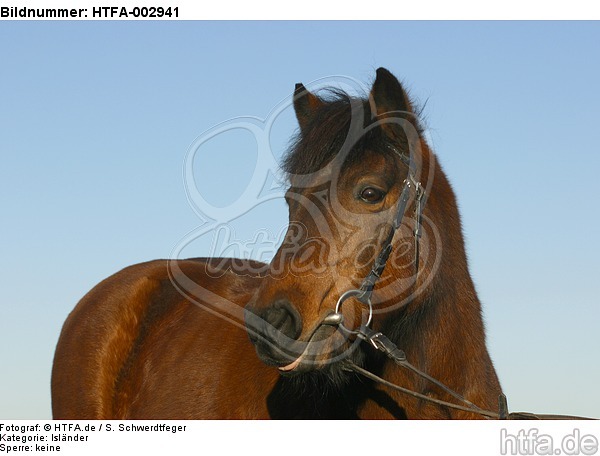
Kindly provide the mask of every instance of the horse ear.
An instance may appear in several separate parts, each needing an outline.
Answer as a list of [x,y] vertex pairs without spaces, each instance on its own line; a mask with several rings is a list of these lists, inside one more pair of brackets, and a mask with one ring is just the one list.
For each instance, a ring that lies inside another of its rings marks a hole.
[[371,105],[371,109],[374,116],[383,116],[387,113],[398,111],[412,113],[412,107],[405,91],[397,78],[384,68],[378,68],[376,71],[376,78],[370,94],[369,101]]
[[294,98],[294,108],[298,122],[302,131],[307,127],[313,117],[315,112],[324,104],[321,99],[307,90],[302,83],[298,83],[295,85]]

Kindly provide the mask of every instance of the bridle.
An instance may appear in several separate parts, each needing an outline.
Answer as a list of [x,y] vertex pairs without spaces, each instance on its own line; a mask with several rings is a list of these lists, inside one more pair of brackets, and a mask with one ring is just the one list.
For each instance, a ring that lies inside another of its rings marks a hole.
[[[415,283],[418,277],[421,229],[422,213],[425,202],[425,189],[416,176],[416,169],[414,157],[412,151],[408,157],[389,144],[386,146],[402,160],[408,167],[408,173],[403,184],[390,230],[382,243],[378,254],[374,261],[370,271],[363,280],[359,289],[351,289],[343,293],[338,300],[333,314],[326,318],[325,324],[335,325],[347,334],[356,336],[366,342],[374,348],[384,353],[398,365],[408,369],[428,381],[436,385],[453,397],[465,405],[460,405],[451,403],[427,396],[417,392],[391,383],[348,361],[344,365],[345,369],[353,371],[373,380],[392,388],[424,400],[455,409],[476,413],[488,418],[499,418],[500,414],[481,409],[458,393],[452,390],[445,385],[409,363],[404,352],[395,345],[391,340],[381,333],[370,328],[373,314],[372,297],[375,286],[381,277],[393,248],[392,244],[395,234],[402,224],[412,194],[414,190],[414,211],[415,227],[413,231],[414,243],[414,252]],[[368,308],[368,320],[357,329],[348,329],[343,323],[342,304],[353,296]]]
[[[351,289],[343,293],[337,301],[334,315],[341,315],[340,311],[343,303],[350,298],[354,297],[368,308],[368,321],[362,326],[369,327],[372,321],[373,310],[372,303],[372,296],[375,286],[381,277],[393,248],[392,243],[396,232],[400,227],[404,218],[413,188],[415,193],[414,202],[415,227],[413,231],[414,243],[414,252],[415,282],[418,276],[420,256],[419,244],[421,233],[422,212],[425,204],[425,190],[421,183],[416,176],[416,166],[412,151],[409,156],[400,152],[389,143],[386,147],[399,157],[401,161],[408,165],[408,174],[404,181],[389,232],[382,243],[378,254],[374,261],[370,271],[364,279],[358,289]],[[340,329],[349,334],[359,335],[359,330],[349,329],[339,322]]]
[[[379,253],[375,259],[370,271],[363,280],[359,288],[347,290],[338,299],[334,312],[326,317],[321,324],[335,326],[350,336],[355,336],[377,350],[383,353],[401,367],[409,370],[420,377],[437,386],[462,404],[453,403],[434,398],[390,382],[347,360],[343,362],[343,369],[357,373],[382,385],[424,401],[448,408],[477,414],[487,419],[538,419],[549,420],[572,419],[590,419],[582,417],[562,415],[536,414],[525,412],[508,412],[507,397],[502,393],[498,397],[498,412],[481,409],[458,393],[413,365],[407,359],[405,353],[383,334],[374,330],[370,327],[373,315],[372,295],[375,287],[383,273],[388,259],[393,249],[392,244],[396,232],[401,226],[413,192],[414,192],[414,209],[415,227],[413,231],[414,243],[415,284],[418,278],[420,257],[419,243],[421,236],[422,213],[425,203],[425,189],[416,176],[417,170],[412,149],[408,157],[388,143],[387,147],[398,156],[408,167],[408,174],[404,181],[390,230],[381,245]],[[344,326],[344,319],[341,309],[344,302],[353,297],[368,308],[368,320],[357,329],[351,329]]]

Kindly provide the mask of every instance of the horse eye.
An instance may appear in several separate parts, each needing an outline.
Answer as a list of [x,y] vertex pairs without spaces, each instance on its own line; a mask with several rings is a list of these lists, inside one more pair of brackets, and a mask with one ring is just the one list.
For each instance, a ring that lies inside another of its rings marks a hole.
[[375,203],[381,201],[385,195],[384,191],[371,187],[365,187],[360,193],[359,197],[364,201],[368,203]]

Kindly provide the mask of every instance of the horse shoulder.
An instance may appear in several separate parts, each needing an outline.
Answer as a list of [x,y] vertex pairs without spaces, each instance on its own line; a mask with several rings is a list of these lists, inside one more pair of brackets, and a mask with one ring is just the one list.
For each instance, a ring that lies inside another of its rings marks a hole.
[[[166,383],[181,384],[180,373],[165,356],[180,360],[189,372],[206,371],[201,354],[218,334],[237,345],[252,348],[244,331],[215,314],[215,310],[202,306],[202,299],[214,304],[216,295],[228,303],[230,312],[237,307],[239,315],[243,315],[242,307],[258,285],[258,276],[237,275],[224,263],[225,272],[220,275],[206,273],[206,259],[171,261],[158,260],[128,267],[101,282],[82,298],[65,322],[56,350],[52,376],[53,414],[55,418],[103,419],[131,417],[136,409],[136,399],[160,380],[154,374],[157,366],[163,366],[158,372],[166,377]],[[177,274],[171,273],[172,266],[195,284],[189,297],[178,285]],[[174,368],[169,372],[163,368]]]

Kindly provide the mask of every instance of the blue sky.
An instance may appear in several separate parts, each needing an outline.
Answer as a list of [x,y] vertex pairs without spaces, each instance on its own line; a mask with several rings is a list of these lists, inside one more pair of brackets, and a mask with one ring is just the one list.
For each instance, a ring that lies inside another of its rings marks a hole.
[[[50,418],[50,365],[62,322],[79,299],[99,281],[129,264],[169,256],[180,240],[201,223],[186,198],[182,170],[188,148],[199,135],[219,123],[238,116],[264,117],[292,92],[294,84],[333,75],[349,76],[369,85],[378,66],[385,66],[401,79],[424,108],[427,128],[438,157],[458,194],[471,268],[484,307],[489,346],[512,409],[600,416],[600,367],[597,354],[600,343],[599,221],[600,67],[597,45],[600,40],[600,24],[592,22],[185,22],[162,23],[98,22],[3,22],[0,27],[0,198],[0,280],[2,315],[0,322],[0,418]],[[239,132],[222,139],[198,157],[195,169],[203,192],[219,205],[233,201],[249,180],[258,151],[252,136]],[[273,201],[233,225],[237,238],[250,239],[257,230],[279,233],[288,218],[282,201]],[[280,156],[296,125],[289,108],[273,127],[273,151]],[[210,244],[197,241],[184,251],[187,256],[209,255]]]

